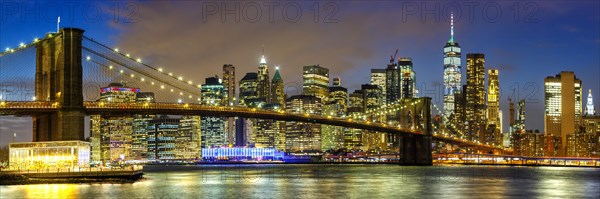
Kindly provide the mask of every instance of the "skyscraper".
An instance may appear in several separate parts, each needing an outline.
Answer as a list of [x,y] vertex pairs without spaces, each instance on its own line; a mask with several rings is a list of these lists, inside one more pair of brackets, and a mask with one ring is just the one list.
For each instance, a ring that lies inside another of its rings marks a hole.
[[398,67],[398,63],[394,62],[396,60],[392,59],[385,69],[386,73],[385,81],[386,93],[386,101],[387,103],[391,103],[395,102],[400,99],[401,95],[400,96],[401,89],[400,85],[401,85],[400,75],[400,71]]
[[273,104],[277,104],[280,108],[284,109],[285,105],[284,83],[279,72],[279,68],[277,65],[275,68],[275,73],[271,82],[271,103]]
[[[251,119],[253,126],[253,132],[250,139],[254,146],[258,148],[275,148],[277,144],[280,144],[285,141],[285,137],[280,137],[284,134],[283,130],[285,122],[282,122],[270,119]],[[276,111],[281,110],[281,106],[278,104],[267,104],[262,108],[267,110]]]
[[[364,113],[363,107],[364,107],[363,98],[364,100],[363,91],[361,90],[355,90],[353,93],[349,94],[349,100],[347,112],[348,116],[358,115]],[[360,146],[362,141],[362,130],[356,129],[348,129],[344,131],[344,146],[349,149],[356,148]]]
[[326,101],[328,97],[329,93],[328,94],[329,88],[329,69],[322,67],[319,65],[309,65],[303,67],[303,95],[310,95],[315,96],[322,101]]
[[398,66],[400,74],[399,76],[401,80],[400,82],[401,94],[400,93],[401,98],[413,98],[417,96],[416,81],[416,75],[413,69],[413,63],[411,58],[400,58],[398,62]]
[[263,100],[266,103],[270,103],[271,98],[270,93],[271,90],[270,85],[271,87],[270,82],[271,83],[267,64],[266,59],[264,55],[263,54],[260,60],[258,71],[258,79],[257,90],[259,98]]
[[386,74],[386,69],[371,69],[370,84],[375,85],[376,85],[380,88],[382,93],[383,99],[382,98],[384,105],[386,102],[387,97],[386,92],[386,78],[387,72]]
[[381,89],[376,85],[368,84],[364,84],[360,86],[363,94],[363,111],[368,111],[379,108],[383,103],[382,102],[382,98]]
[[499,88],[498,69],[489,69],[488,72],[488,78],[487,101],[487,126],[488,124],[487,131],[488,135],[486,137],[486,142],[497,145],[502,145],[502,136],[500,132],[501,127],[499,113]]
[[[378,108],[382,106],[382,98],[381,89],[377,85],[367,84],[362,84],[361,88],[363,96],[362,102],[363,102],[363,112],[371,111]],[[371,131],[359,130],[355,130],[355,132],[361,132],[360,144],[362,150],[369,150],[374,149],[378,150],[382,149],[386,146],[385,139],[388,133],[383,133]],[[371,118],[374,120],[378,120],[380,118]]]
[[[232,106],[237,105],[236,85],[235,74],[235,66],[226,63],[223,67],[223,79],[222,83],[224,87],[226,96],[223,99],[224,102],[221,104],[228,106]],[[235,123],[236,117],[227,117],[225,123],[226,123],[225,127],[225,131],[227,135],[227,139],[229,144],[235,143],[235,134],[236,130]]]
[[545,132],[550,135],[555,137],[557,143],[553,144],[555,150],[545,154],[548,155],[555,155],[562,156],[566,155],[567,147],[567,136],[576,133],[578,130],[581,119],[582,107],[582,81],[576,78],[574,72],[563,71],[555,76],[546,77],[544,81],[545,87],[545,113],[544,117],[545,125]]
[[454,41],[454,33],[453,14],[451,14],[451,36],[449,40],[444,47],[444,74],[443,78],[444,84],[444,113],[447,118],[454,112],[454,94],[461,91],[461,48],[458,43]]
[[[106,163],[113,161],[127,160],[132,158],[133,116],[111,116],[107,117],[98,115],[92,115],[90,128],[91,132],[92,161]],[[112,83],[105,87],[101,88],[99,101],[106,103],[132,103],[136,102],[137,93],[141,92],[139,88],[130,87],[123,83]]]
[[[132,148],[132,153],[131,158],[137,160],[143,160],[147,159],[148,155],[147,150],[148,150],[147,143],[147,139],[148,135],[147,128],[149,125],[149,121],[156,118],[156,115],[134,115],[133,119]],[[147,103],[155,102],[154,93],[148,92],[139,92],[136,96],[136,103],[144,103],[149,102]]]
[[179,119],[175,118],[170,118],[167,116],[163,116],[149,121],[148,132],[148,160],[156,160],[175,159],[175,140],[179,126]]
[[[227,140],[229,138],[225,132],[225,122],[223,117],[207,116],[202,116],[201,119],[201,148],[205,148],[218,147],[229,144]],[[209,106],[220,106],[223,98],[224,98],[225,89],[222,83],[221,84],[222,80],[215,76],[216,77],[210,77],[205,79],[205,83],[201,85],[201,101],[202,105]]]
[[224,87],[225,94],[223,100],[224,98],[224,103],[221,103],[228,106],[236,105],[236,92],[235,71],[235,66],[234,66],[230,64],[226,64],[224,65],[223,66],[223,78],[222,83]]
[[201,116],[184,116],[179,119],[177,133],[175,139],[175,159],[192,159],[199,158],[200,154],[201,146]]
[[[321,124],[304,122],[290,121],[292,122],[286,122],[286,149],[293,152],[295,151],[314,150],[321,151]],[[314,114],[319,115],[321,114],[322,106],[321,100],[315,96],[311,95],[294,95],[286,100],[286,111],[290,113]]]
[[485,89],[485,63],[484,54],[478,53],[473,54],[467,54],[467,74],[466,103],[465,112],[466,110],[467,132],[467,139],[475,141],[485,142],[485,124],[486,120]]
[[588,115],[595,115],[595,108],[593,102],[592,93],[591,89],[589,89],[588,94],[586,107],[585,114]]
[[[347,108],[348,104],[348,94],[347,89],[341,86],[340,78],[334,78],[334,83],[329,89],[330,96],[328,102],[325,103],[323,115],[339,117],[342,117],[346,115]],[[346,130],[344,127],[327,125],[322,125],[322,150],[333,149],[338,149],[344,147],[344,131]]]
[[256,73],[250,72],[252,73],[246,73],[246,75],[240,80],[239,84],[240,93],[239,95],[240,105],[248,107],[256,107],[257,104],[261,104],[259,98],[257,84],[258,86],[258,74]]

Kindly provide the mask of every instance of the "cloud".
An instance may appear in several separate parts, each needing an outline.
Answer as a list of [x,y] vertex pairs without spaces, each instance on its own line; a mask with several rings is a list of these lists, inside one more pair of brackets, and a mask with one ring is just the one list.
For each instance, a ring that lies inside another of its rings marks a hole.
[[[130,24],[113,24],[112,27],[121,31],[118,41],[118,47],[134,55],[142,56],[155,66],[163,66],[167,70],[198,81],[203,81],[205,77],[222,74],[221,68],[223,64],[232,64],[236,66],[236,74],[238,81],[247,72],[255,72],[258,68],[258,59],[261,53],[261,47],[265,45],[265,52],[272,76],[274,65],[280,65],[282,76],[285,82],[301,82],[302,66],[316,64],[329,68],[333,77],[360,69],[361,73],[368,73],[369,69],[360,67],[355,60],[370,60],[377,54],[375,45],[383,42],[398,43],[396,39],[400,37],[409,38],[411,34],[425,36],[422,41],[427,41],[427,36],[434,36],[433,31],[425,31],[420,21],[414,19],[412,23],[399,22],[400,15],[392,9],[372,11],[368,9],[356,10],[367,4],[354,3],[336,4],[340,11],[334,15],[338,23],[323,23],[326,13],[320,13],[319,22],[314,22],[314,10],[308,5],[300,4],[303,12],[301,20],[296,23],[286,22],[285,16],[276,11],[273,23],[269,22],[267,14],[263,13],[261,20],[256,23],[248,23],[242,16],[239,23],[235,22],[232,15],[228,15],[224,24],[220,14],[209,15],[203,23],[202,2],[180,2],[176,4],[162,1],[139,4],[139,22]],[[242,7],[248,2],[241,2]]]

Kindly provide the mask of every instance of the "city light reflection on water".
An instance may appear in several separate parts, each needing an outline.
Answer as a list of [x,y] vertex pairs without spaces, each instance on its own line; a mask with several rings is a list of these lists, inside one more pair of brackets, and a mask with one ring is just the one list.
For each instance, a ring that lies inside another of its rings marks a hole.
[[229,165],[225,166],[198,166],[155,168],[145,173],[145,179],[132,184],[65,184],[0,186],[0,198],[213,198],[390,198],[430,198],[434,197],[459,198],[513,198],[517,197],[538,198],[598,198],[600,194],[600,169],[594,168],[507,167],[503,166],[450,166],[404,167],[393,165]]

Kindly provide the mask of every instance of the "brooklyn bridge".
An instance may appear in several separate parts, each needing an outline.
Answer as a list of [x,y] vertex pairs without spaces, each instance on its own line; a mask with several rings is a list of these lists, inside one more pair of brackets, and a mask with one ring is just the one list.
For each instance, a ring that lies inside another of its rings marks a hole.
[[[75,28],[63,28],[59,32],[47,34],[45,38],[37,39],[27,44],[23,43],[17,48],[5,50],[0,56],[1,69],[0,80],[4,88],[16,88],[3,90],[0,99],[0,115],[10,115],[33,118],[33,141],[52,141],[85,140],[84,119],[86,115],[96,115],[119,116],[140,114],[191,115],[253,118],[316,123],[399,135],[400,163],[408,165],[432,165],[432,143],[441,142],[456,145],[476,153],[488,153],[503,154],[507,152],[500,146],[495,146],[464,139],[450,130],[432,126],[433,114],[441,115],[429,97],[415,98],[405,98],[360,115],[341,117],[303,113],[292,113],[282,110],[269,110],[236,106],[208,106],[198,103],[201,99],[199,85],[190,80],[167,72],[162,68],[150,65],[88,37],[84,34],[84,30]],[[156,102],[114,103],[97,101],[97,91],[101,85],[106,85],[118,78],[124,79],[142,89],[156,93]],[[379,113],[393,113],[399,116],[398,123],[388,123],[377,120]],[[30,92],[16,91],[23,81],[25,85],[34,85]]]

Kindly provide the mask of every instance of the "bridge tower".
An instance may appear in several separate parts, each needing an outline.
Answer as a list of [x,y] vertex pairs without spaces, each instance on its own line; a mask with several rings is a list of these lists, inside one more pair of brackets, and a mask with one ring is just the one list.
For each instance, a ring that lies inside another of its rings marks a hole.
[[432,136],[431,113],[431,98],[427,97],[421,98],[401,98],[401,104],[406,104],[409,108],[402,109],[398,115],[400,116],[399,124],[403,127],[422,132],[422,135],[417,135],[413,134],[407,135],[401,135],[399,140],[400,156],[400,165],[432,165]]
[[84,30],[75,28],[63,28],[58,33],[48,36],[44,39],[36,43],[36,63],[35,86],[35,100],[55,103],[60,107],[58,111],[54,113],[34,116],[33,121],[33,141],[53,141],[76,140],[84,140],[84,116],[83,101],[82,78],[82,42]]

